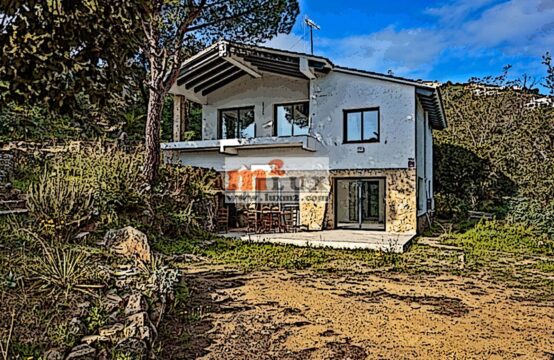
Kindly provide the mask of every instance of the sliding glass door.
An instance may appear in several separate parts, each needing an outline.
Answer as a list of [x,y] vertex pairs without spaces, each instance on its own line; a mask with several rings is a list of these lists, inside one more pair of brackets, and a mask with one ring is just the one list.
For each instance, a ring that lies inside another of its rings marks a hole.
[[384,179],[338,179],[336,182],[336,188],[335,192],[336,204],[335,210],[337,227],[342,228],[384,230],[385,226],[385,196]]

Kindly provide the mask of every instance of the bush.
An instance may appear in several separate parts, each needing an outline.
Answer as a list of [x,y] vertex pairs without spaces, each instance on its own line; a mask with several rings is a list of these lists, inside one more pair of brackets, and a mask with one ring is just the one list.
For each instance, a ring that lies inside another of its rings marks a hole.
[[92,190],[87,185],[80,181],[76,174],[71,177],[66,174],[56,172],[52,174],[45,173],[38,181],[30,186],[28,197],[28,206],[31,216],[32,226],[39,236],[54,242],[66,242],[74,236],[80,227],[87,223],[92,218],[94,200]]
[[73,290],[85,290],[89,285],[85,283],[89,280],[90,272],[90,264],[86,254],[75,249],[65,249],[44,247],[43,252],[43,256],[38,258],[36,265],[32,268],[32,273],[37,277],[41,287],[52,292],[61,291],[67,294]]
[[158,183],[152,190],[145,184],[141,175],[142,155],[141,148],[125,151],[115,146],[98,144],[73,153],[71,152],[49,159],[40,171],[43,175],[30,180],[29,199],[30,216],[25,225],[33,236],[50,243],[65,243],[71,241],[80,233],[99,231],[101,234],[106,229],[131,225],[146,233],[152,240],[166,236],[171,237],[191,237],[213,229],[216,205],[215,190],[219,177],[216,172],[190,167],[162,166]]
[[190,167],[179,167],[167,166],[162,169],[159,183],[154,190],[150,200],[153,211],[152,225],[160,235],[174,237],[197,235],[203,231],[211,231],[214,225],[213,221],[216,210],[216,201],[218,174],[214,171]]
[[552,239],[554,239],[554,199],[545,204],[539,201],[527,198],[515,198],[510,200],[507,219],[508,220],[513,223],[523,223],[534,227],[541,232],[548,235]]
[[461,246],[470,254],[481,257],[487,255],[487,253],[502,252],[515,254],[536,255],[554,255],[554,242],[541,235],[535,228],[522,224],[514,224],[504,223],[497,221],[481,221],[473,228],[461,234],[451,234],[446,239],[446,243]]

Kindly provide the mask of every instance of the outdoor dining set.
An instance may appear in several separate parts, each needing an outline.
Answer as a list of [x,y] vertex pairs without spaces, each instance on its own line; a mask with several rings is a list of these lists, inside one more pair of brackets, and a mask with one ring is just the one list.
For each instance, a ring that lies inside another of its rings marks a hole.
[[249,233],[260,233],[295,232],[299,230],[299,211],[298,206],[250,206],[237,210],[237,218],[242,219],[234,222],[230,220],[229,207],[222,207],[218,209],[217,218],[217,230],[222,232],[237,231],[245,231]]

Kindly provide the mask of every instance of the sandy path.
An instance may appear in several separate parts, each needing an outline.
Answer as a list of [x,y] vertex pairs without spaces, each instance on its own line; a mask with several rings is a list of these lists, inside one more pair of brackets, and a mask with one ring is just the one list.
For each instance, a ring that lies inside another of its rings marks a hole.
[[203,309],[202,318],[192,330],[191,345],[186,356],[208,359],[431,359],[554,359],[554,302],[536,302],[525,299],[525,292],[505,288],[476,280],[450,276],[446,277],[395,275],[388,276],[316,274],[312,272],[258,272],[250,274],[233,273],[214,269],[196,269],[189,275],[190,285],[193,290],[193,308]]

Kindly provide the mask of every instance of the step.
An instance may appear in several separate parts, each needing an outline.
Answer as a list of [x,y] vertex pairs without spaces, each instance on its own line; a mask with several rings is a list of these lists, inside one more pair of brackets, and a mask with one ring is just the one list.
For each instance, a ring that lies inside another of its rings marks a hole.
[[27,209],[14,209],[10,210],[1,210],[0,212],[0,216],[7,215],[13,215],[24,214],[28,213],[29,210]]

